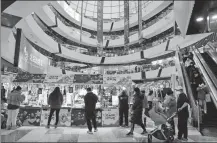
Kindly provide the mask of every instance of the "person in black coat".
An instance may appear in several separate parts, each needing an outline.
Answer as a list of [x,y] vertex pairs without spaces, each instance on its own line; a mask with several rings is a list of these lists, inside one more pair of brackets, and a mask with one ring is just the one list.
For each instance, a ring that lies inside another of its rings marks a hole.
[[96,109],[96,104],[98,100],[98,97],[92,92],[91,88],[87,88],[87,93],[84,98],[85,106],[85,114],[87,122],[87,124],[89,131],[88,129],[87,133],[92,134],[93,134],[92,132],[92,128],[91,119],[94,127],[94,132],[97,132],[96,116],[95,107]]
[[119,97],[119,125],[122,126],[123,122],[123,115],[125,118],[125,126],[128,126],[128,111],[129,107],[128,102],[128,96],[126,92],[126,88],[124,87],[123,86],[123,90],[122,92],[119,96],[118,99]]
[[140,90],[137,86],[134,90],[135,92],[133,101],[132,112],[133,112],[132,114],[131,121],[129,122],[133,123],[131,125],[131,129],[129,133],[126,134],[129,135],[133,135],[134,128],[135,124],[137,124],[141,126],[143,130],[144,131],[140,134],[144,134],[147,133],[147,132],[142,120],[143,102],[143,98],[144,98],[142,94],[141,95]]

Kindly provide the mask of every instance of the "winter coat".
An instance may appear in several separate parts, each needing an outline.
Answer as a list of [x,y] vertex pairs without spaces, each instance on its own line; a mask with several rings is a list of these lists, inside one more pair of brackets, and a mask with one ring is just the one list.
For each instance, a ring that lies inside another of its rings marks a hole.
[[98,100],[98,98],[94,93],[90,92],[86,94],[84,98],[85,108],[85,110],[86,118],[90,118],[94,117],[95,113],[96,104]]
[[11,105],[20,106],[20,105],[25,99],[25,97],[22,93],[21,95],[21,91],[18,91],[16,90],[8,94],[7,101],[8,105],[11,104]]
[[145,94],[142,95],[144,96],[143,103],[143,107],[144,109],[149,108],[148,101],[148,100]]
[[51,98],[51,95],[54,93],[51,93],[48,99],[48,105],[50,105],[50,107],[56,109],[60,109],[63,103],[63,96],[60,92],[60,95],[56,97],[58,97],[58,99],[55,99],[55,100]]
[[128,111],[128,97],[125,91],[124,91],[120,94],[122,95],[119,95],[118,99],[119,97],[119,108],[122,109],[127,109]]
[[176,97],[172,95],[167,95],[165,98],[165,99],[162,105],[164,107],[166,107],[166,114],[168,118],[172,116],[174,112],[175,113],[177,110],[177,108]]
[[141,125],[142,123],[142,119],[143,103],[143,98],[141,94],[135,94],[134,96],[132,108],[132,114],[130,122],[136,124]]

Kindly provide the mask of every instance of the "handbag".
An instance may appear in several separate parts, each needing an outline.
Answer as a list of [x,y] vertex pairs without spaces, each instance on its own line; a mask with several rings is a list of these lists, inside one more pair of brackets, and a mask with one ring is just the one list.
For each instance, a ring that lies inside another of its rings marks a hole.
[[205,95],[205,98],[206,102],[211,102],[211,98],[209,93]]

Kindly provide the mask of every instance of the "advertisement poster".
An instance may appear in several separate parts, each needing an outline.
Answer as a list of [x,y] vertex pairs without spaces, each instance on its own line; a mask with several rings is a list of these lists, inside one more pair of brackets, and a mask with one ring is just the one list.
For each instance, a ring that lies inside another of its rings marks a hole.
[[18,67],[25,71],[36,74],[46,74],[47,72],[47,68],[49,64],[49,61],[47,57],[43,55],[34,48],[25,37],[23,33],[21,36],[20,46],[19,61]]
[[74,77],[74,81],[72,82],[76,83],[80,83],[81,85],[81,83],[86,84],[102,84],[103,82],[103,75],[94,75],[80,74],[75,74]]
[[[67,109],[61,109],[59,115],[59,121],[58,126],[63,126],[63,127],[67,126],[67,127],[71,125],[71,111],[70,111],[71,109],[69,108]],[[46,126],[48,122],[48,118],[50,113],[50,109],[46,110],[42,110],[41,121],[41,126]],[[51,126],[55,124],[56,120],[56,112],[54,112],[53,116],[52,116],[50,124]]]
[[[71,118],[71,126],[87,126],[86,122],[85,113],[84,109],[72,109]],[[97,109],[96,112],[96,118],[97,126],[102,126],[102,114],[101,110]]]
[[118,109],[103,109],[102,114],[102,126],[117,126],[119,123],[119,114]]
[[100,0],[98,1],[97,2],[97,43],[98,41],[97,48],[98,52],[101,56],[102,52],[103,44],[103,9],[104,1]]
[[34,108],[36,109],[31,108],[27,109],[29,108],[20,108],[17,118],[18,120],[17,119],[17,124],[20,126],[40,126],[41,116],[41,109],[39,108]]
[[127,49],[129,48],[129,44],[128,46],[129,42],[129,1],[128,0],[124,0],[124,48]]
[[56,83],[60,80],[61,80],[63,75],[46,75],[44,82],[45,83]]
[[27,73],[22,72],[24,73],[18,74],[17,75],[14,80],[13,82],[30,82],[32,79],[32,74],[25,72]]
[[117,75],[104,75],[103,78],[103,84],[115,84],[122,85],[131,84],[132,82],[131,77],[130,76],[126,77],[122,77]]

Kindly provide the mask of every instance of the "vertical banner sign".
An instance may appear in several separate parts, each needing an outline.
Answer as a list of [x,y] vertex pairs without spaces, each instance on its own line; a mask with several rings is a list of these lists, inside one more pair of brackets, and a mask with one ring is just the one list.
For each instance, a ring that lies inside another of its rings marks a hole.
[[[139,41],[141,41],[142,37],[142,1],[139,0],[138,3],[138,23],[139,27],[138,34],[139,38],[138,36]],[[140,43],[140,44],[141,44],[142,43]]]
[[127,52],[129,48],[129,44],[128,46],[129,42],[129,1],[128,0],[124,0],[124,47]]
[[103,41],[103,1],[99,0],[98,2],[97,0],[97,40],[98,42],[97,47],[97,51],[100,56],[102,55]]
[[82,33],[83,19],[83,0],[82,0],[81,11],[81,21],[80,34],[80,42],[82,42]]

